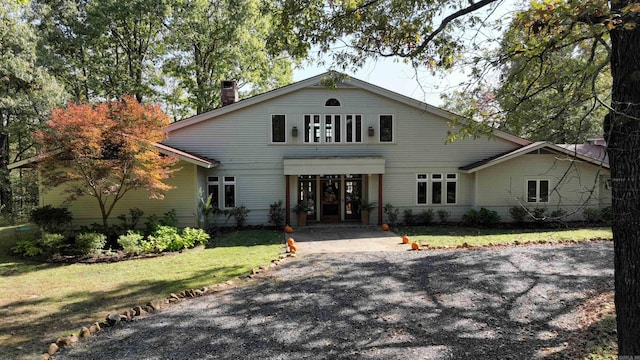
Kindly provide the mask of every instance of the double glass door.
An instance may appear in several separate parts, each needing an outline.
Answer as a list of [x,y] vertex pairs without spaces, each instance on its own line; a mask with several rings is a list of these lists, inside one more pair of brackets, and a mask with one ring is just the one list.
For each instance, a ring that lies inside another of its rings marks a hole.
[[317,220],[324,222],[339,222],[343,220],[355,220],[360,219],[360,205],[363,189],[363,181],[361,175],[327,175],[323,176],[298,176],[299,187],[298,196],[298,201],[307,201],[310,205],[310,210],[307,215],[307,219],[312,221]]

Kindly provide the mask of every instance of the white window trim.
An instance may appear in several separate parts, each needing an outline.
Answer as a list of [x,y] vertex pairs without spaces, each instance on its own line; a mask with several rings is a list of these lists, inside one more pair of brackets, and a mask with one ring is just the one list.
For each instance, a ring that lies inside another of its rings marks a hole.
[[[524,192],[525,202],[531,204],[545,204],[550,203],[551,193],[551,183],[550,179],[546,178],[526,178],[524,186],[525,187]],[[529,181],[536,181],[536,202],[529,202],[528,189],[528,185]],[[547,201],[540,201],[540,181],[548,181],[548,188]]]
[[[365,126],[364,121],[364,116],[361,114],[356,114],[351,113],[347,114],[343,114],[342,123],[343,132],[341,137],[342,139],[341,143],[346,145],[363,144],[364,142],[364,130]],[[347,142],[347,116],[351,116],[353,120],[353,142]],[[356,116],[360,116],[360,142],[356,141],[357,139],[356,122]]]
[[[445,201],[445,205],[457,205],[458,201],[457,202],[458,198],[459,182],[458,183],[459,178],[458,173],[445,173],[444,176],[444,186],[443,188]],[[447,190],[447,183],[451,183],[449,182],[456,183],[455,192],[455,202],[451,203],[447,202],[448,197],[447,196],[448,191]],[[455,175],[455,178],[451,179],[448,178],[448,175]]]
[[[269,121],[269,143],[273,145],[284,145],[288,143],[289,142],[288,129],[288,118],[286,114],[277,114],[273,113],[275,114],[271,114]],[[275,116],[276,115],[280,115],[284,116],[285,121],[284,122],[284,129],[285,141],[283,142],[274,142],[273,139],[273,116]]]
[[[225,186],[228,185],[233,185],[233,197],[235,202],[236,202],[235,206],[237,206],[237,177],[235,176],[230,175],[226,175],[221,177],[222,179],[221,187],[218,187],[221,189],[222,195],[220,201],[222,205],[221,209],[232,209],[235,207],[228,207],[226,201],[226,190]],[[226,178],[228,177],[232,177],[234,181],[227,181]]]
[[[219,206],[220,204],[220,184],[221,184],[219,176],[207,176],[207,199],[211,194],[208,190],[209,190],[209,186],[213,185],[217,185],[218,189],[217,194],[218,204],[215,206]],[[217,178],[217,181],[209,180],[211,178]]]
[[[383,114],[378,114],[376,127],[377,133],[376,138],[377,136],[377,142],[380,144],[395,144],[397,140],[396,125],[396,118],[395,114],[387,113],[381,113]],[[392,118],[392,141],[381,141],[381,117],[383,116],[391,116]]]
[[[337,113],[328,113],[322,115],[321,122],[321,143],[328,144],[339,144],[343,142],[344,135],[343,130],[344,117],[345,115]],[[326,142],[326,117],[330,115],[332,122],[332,127],[333,133],[331,142]],[[340,135],[341,141],[335,141],[336,132],[336,128],[335,123],[336,116],[340,116]]]
[[[422,206],[429,205],[429,184],[430,174],[428,173],[416,173],[415,180],[416,180],[415,187],[415,202],[417,206]],[[418,184],[421,183],[425,183],[425,193],[426,191],[425,198],[425,203],[419,203],[418,200],[419,196],[418,191]],[[419,178],[420,175],[425,175],[425,178]]]
[[[317,145],[323,143],[324,117],[322,114],[315,113],[313,114],[303,114],[302,119],[303,124],[302,125],[303,129],[302,130],[302,144],[308,144]],[[314,117],[317,116],[319,117],[320,132],[319,141],[314,143],[312,134],[309,134],[308,130],[306,126],[306,118],[308,115],[310,118],[310,125],[313,129],[314,123]],[[309,141],[304,141],[308,133],[309,135]]]

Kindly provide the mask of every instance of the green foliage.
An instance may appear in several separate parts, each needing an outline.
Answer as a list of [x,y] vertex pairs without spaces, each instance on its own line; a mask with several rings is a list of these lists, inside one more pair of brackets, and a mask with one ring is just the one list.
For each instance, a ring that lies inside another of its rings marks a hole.
[[158,227],[163,226],[175,227],[178,223],[177,218],[177,214],[175,209],[171,209],[160,217],[158,215],[154,214],[148,217],[145,223],[146,229],[147,234],[150,234],[156,231]]
[[542,208],[538,207],[531,210],[531,214],[533,218],[533,220],[538,221],[544,221],[546,218],[545,214],[546,212],[546,208]]
[[433,209],[428,209],[421,211],[415,218],[416,223],[423,225],[428,225],[433,221],[434,217],[434,213]]
[[53,254],[60,253],[66,246],[65,242],[66,238],[64,235],[56,233],[43,233],[40,239],[40,244],[45,254]]
[[585,208],[583,211],[583,217],[585,222],[595,224],[603,222],[603,218],[601,210],[597,208]]
[[478,226],[489,227],[497,224],[501,221],[500,217],[496,211],[489,210],[483,207],[479,210],[472,209],[465,213],[462,218],[462,222],[467,226],[472,226],[476,227]]
[[176,227],[164,225],[158,225],[152,233],[148,236],[146,241],[142,245],[145,253],[159,253],[166,250],[173,251],[181,250],[185,248],[184,241],[180,235],[179,231]]
[[53,233],[60,233],[65,231],[71,223],[73,219],[71,212],[67,208],[61,207],[54,207],[50,205],[46,205],[39,208],[33,209],[30,215],[31,221],[38,225],[44,232]]
[[240,228],[244,227],[246,223],[247,215],[249,214],[250,210],[248,210],[243,204],[242,206],[236,207],[230,210],[230,215],[234,217],[236,224],[237,227]]
[[406,225],[413,225],[415,222],[415,218],[413,214],[412,209],[406,209],[404,210],[403,211],[403,223]]
[[400,210],[389,203],[386,203],[383,208],[383,212],[386,214],[388,223],[391,226],[396,226],[397,224],[398,219]]
[[550,217],[554,220],[556,221],[561,218],[565,217],[567,215],[567,211],[561,208],[557,208],[559,209],[554,210],[550,213]]
[[281,200],[277,200],[279,201],[270,204],[269,217],[268,222],[277,228],[281,228],[284,226],[285,216],[285,209],[283,208],[283,204]]
[[521,206],[517,205],[510,208],[509,209],[510,216],[512,217],[513,221],[517,222],[518,223],[524,223],[527,216],[528,216],[528,212],[526,208],[525,208]]
[[32,240],[21,240],[16,243],[16,245],[10,249],[15,254],[27,257],[33,257],[38,256],[44,254],[44,250],[36,241]]
[[606,206],[608,207],[601,208],[601,215],[604,222],[609,223],[613,220],[613,216],[612,207],[610,206]]
[[126,253],[130,255],[137,255],[143,252],[143,248],[142,244],[144,241],[144,236],[136,231],[130,230],[125,234],[120,235],[117,241],[119,245],[123,248]]
[[75,246],[74,250],[78,252],[83,255],[92,255],[100,252],[104,247],[106,243],[106,235],[99,233],[88,232],[90,233],[81,233],[76,235],[75,242]]
[[448,218],[449,218],[450,214],[449,212],[443,209],[441,209],[437,211],[437,214],[441,224],[447,222]]
[[144,215],[144,211],[138,208],[134,207],[134,208],[129,209],[129,216],[126,214],[122,214],[117,217],[121,222],[121,229],[127,231],[125,230],[135,229],[139,221],[142,217]]
[[190,228],[188,227],[182,230],[182,236],[187,248],[193,247],[197,245],[206,245],[210,238],[209,234],[202,229],[194,228]]

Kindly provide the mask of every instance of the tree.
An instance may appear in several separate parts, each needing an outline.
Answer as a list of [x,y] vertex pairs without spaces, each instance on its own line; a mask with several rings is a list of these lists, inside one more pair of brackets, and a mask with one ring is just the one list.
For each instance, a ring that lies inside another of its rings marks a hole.
[[136,189],[145,189],[151,198],[162,199],[165,191],[173,188],[162,181],[171,176],[176,169],[171,167],[177,162],[175,158],[162,156],[153,145],[166,137],[163,131],[169,120],[158,105],[142,105],[133,96],[126,96],[121,101],[104,102],[95,106],[69,103],[66,108],[54,109],[45,130],[37,132],[35,136],[42,148],[41,157],[47,160],[39,162],[44,185],[51,187],[65,185],[65,191],[71,200],[79,196],[90,196],[96,199],[100,209],[104,227],[108,228],[108,219],[116,203],[130,191]]
[[172,93],[166,99],[170,105],[180,108],[187,114],[199,114],[212,109],[220,105],[220,84],[222,80],[237,80],[240,88],[245,87],[249,89],[244,91],[249,95],[261,92],[290,83],[292,75],[291,59],[280,54],[271,54],[265,50],[265,42],[272,29],[272,16],[262,11],[262,0],[235,1],[231,0],[179,0],[174,6],[171,21],[167,24],[170,29],[166,36],[169,59],[164,64],[165,72],[177,80],[177,89],[183,89],[188,99],[187,104],[180,105],[180,95]]
[[41,123],[47,115],[50,108],[61,102],[62,98],[62,91],[54,79],[42,68],[36,65],[36,49],[37,37],[33,26],[25,20],[29,12],[27,8],[17,1],[3,0],[0,4],[0,202],[4,211],[13,214],[14,210],[11,177],[7,165],[12,162],[17,161],[35,154],[35,149],[30,135]]
[[[529,10],[516,16],[514,21],[528,31],[535,40],[526,44],[542,52],[553,52],[564,49],[564,40],[574,36],[576,27],[583,26],[593,39],[610,47],[611,103],[604,125],[612,178],[616,305],[619,354],[640,356],[640,278],[640,206],[640,63],[637,59],[640,52],[640,28],[638,24],[640,2],[615,0],[610,3],[600,0],[584,2],[580,1],[546,0],[531,2]],[[338,43],[345,45],[333,52],[335,65],[344,67],[361,65],[368,58],[392,56],[404,59],[417,67],[451,67],[463,46],[462,35],[484,25],[481,9],[492,12],[502,1],[484,0],[464,2],[446,0],[414,1],[372,0],[315,0],[295,1],[281,0],[274,5],[280,19],[280,34],[270,42],[272,47],[289,49],[294,55],[307,50],[314,43],[323,51],[329,51]],[[480,48],[481,44],[472,42],[470,46]],[[556,125],[562,127],[562,119],[558,118]]]

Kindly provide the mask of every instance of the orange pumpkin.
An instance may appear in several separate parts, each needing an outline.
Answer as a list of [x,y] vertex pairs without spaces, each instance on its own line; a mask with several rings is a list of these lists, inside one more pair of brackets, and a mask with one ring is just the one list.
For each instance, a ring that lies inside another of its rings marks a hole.
[[293,233],[293,228],[291,226],[287,225],[284,227],[284,231],[287,233]]
[[411,249],[414,250],[418,250],[420,247],[418,243],[417,242],[413,242],[411,245]]
[[296,246],[292,244],[293,245],[289,245],[289,250],[291,253],[295,253],[297,252],[297,248]]
[[291,246],[295,244],[295,240],[294,239],[290,237],[289,239],[288,237],[287,244],[289,246]]
[[403,237],[402,235],[402,243],[404,244],[408,244],[410,241],[408,236],[404,235]]
[[382,224],[382,230],[384,231],[388,231],[389,229],[389,225],[385,223],[386,224]]

